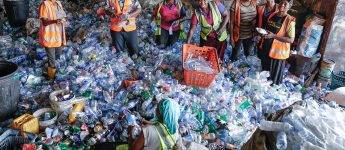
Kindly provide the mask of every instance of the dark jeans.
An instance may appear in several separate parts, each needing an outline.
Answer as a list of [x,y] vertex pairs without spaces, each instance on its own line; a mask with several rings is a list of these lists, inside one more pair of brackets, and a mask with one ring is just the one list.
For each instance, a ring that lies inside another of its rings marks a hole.
[[63,50],[63,49],[62,45],[61,47],[51,48],[47,48],[47,47],[45,48],[48,58],[48,66],[50,67],[54,67],[55,69],[56,65],[56,59],[60,59],[59,58]]
[[118,32],[114,31],[111,30],[111,34],[113,45],[116,49],[118,51],[123,51],[125,48],[126,45],[128,49],[128,52],[130,55],[131,56],[135,54],[138,54],[138,43],[139,45],[138,39],[137,30],[132,31],[128,32],[127,32],[123,30]]
[[247,39],[239,39],[235,44],[235,46],[232,52],[231,57],[230,59],[234,61],[238,60],[239,54],[240,51],[242,46],[243,46],[244,54],[246,57],[252,55],[254,55],[254,51],[255,41],[254,43],[253,38],[249,38]]
[[162,44],[166,47],[172,45],[178,41],[180,33],[180,30],[177,31],[173,31],[173,35],[169,35],[169,31],[162,28],[161,29],[161,35],[156,37],[158,38],[157,42],[158,44]]

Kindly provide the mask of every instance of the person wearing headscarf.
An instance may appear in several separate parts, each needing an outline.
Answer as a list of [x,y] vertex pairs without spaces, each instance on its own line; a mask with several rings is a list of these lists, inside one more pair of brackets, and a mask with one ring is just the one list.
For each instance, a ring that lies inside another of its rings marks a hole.
[[191,25],[188,36],[187,40],[187,44],[190,44],[193,36],[196,30],[198,23],[199,23],[201,27],[200,38],[200,46],[206,46],[213,47],[217,49],[217,53],[221,61],[223,61],[225,51],[227,46],[227,42],[226,40],[228,36],[227,29],[226,31],[226,26],[229,20],[229,14],[224,5],[217,0],[213,1],[207,0],[198,0],[198,8],[196,8],[192,16],[191,21]]
[[65,28],[64,24],[66,23],[66,14],[63,9],[63,7],[60,1],[58,0],[46,0],[41,3],[39,10],[40,25],[39,32],[39,42],[45,49],[47,53],[48,59],[48,76],[51,80],[55,79],[55,75],[57,70],[56,65],[56,59],[58,59],[63,50],[63,46],[66,45],[66,39]]
[[287,14],[291,6],[288,0],[281,0],[278,8],[278,12],[273,13],[268,17],[266,31],[267,29],[268,34],[264,36],[265,38],[263,45],[263,50],[268,52],[270,60],[270,77],[274,84],[281,84],[283,79],[284,71],[285,67],[286,59],[288,59],[290,55],[290,44],[294,42],[295,34],[295,18]]
[[159,44],[159,48],[163,49],[177,42],[179,38],[184,39],[185,39],[184,29],[183,22],[186,18],[186,14],[185,9],[181,1],[177,0],[163,0],[163,1],[157,4],[154,11],[153,15],[152,20],[156,22],[157,28],[156,33],[155,31],[155,36],[157,36],[157,43]]
[[182,143],[182,140],[178,130],[179,127],[178,120],[180,116],[180,108],[179,104],[175,101],[171,99],[163,99],[158,103],[156,111],[156,116],[158,120],[156,123],[150,124],[143,127],[142,126],[142,130],[137,139],[134,138],[131,130],[131,132],[128,145],[130,149],[136,150],[140,150],[144,149],[146,150],[171,149],[175,148]]

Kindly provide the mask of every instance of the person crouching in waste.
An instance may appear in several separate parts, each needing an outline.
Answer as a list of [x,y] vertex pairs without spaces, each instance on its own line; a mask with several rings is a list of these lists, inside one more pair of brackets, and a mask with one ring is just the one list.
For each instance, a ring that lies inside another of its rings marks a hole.
[[200,46],[208,46],[216,48],[219,57],[221,61],[223,61],[225,50],[227,46],[227,40],[228,34],[226,30],[226,26],[229,20],[229,14],[224,5],[219,2],[218,0],[214,1],[206,0],[197,0],[199,5],[195,10],[192,16],[191,21],[191,28],[190,28],[187,40],[187,44],[190,44],[193,36],[196,30],[197,24],[200,23],[201,29],[200,42]]
[[183,22],[186,18],[186,14],[185,9],[181,1],[175,0],[163,0],[163,1],[157,4],[154,11],[152,18],[152,20],[156,22],[157,28],[155,35],[160,49],[163,49],[177,42],[179,38],[185,39],[186,37],[184,30]]
[[179,104],[175,101],[171,99],[162,99],[158,104],[156,111],[156,115],[158,120],[156,123],[151,123],[141,128],[143,129],[136,140],[133,135],[133,131],[134,133],[133,127],[130,131],[129,144],[129,149],[136,150],[140,150],[144,149],[149,150],[156,150],[161,149],[165,150],[170,149],[181,149],[180,146],[184,147],[183,146],[181,137],[178,131],[179,126],[178,121],[180,114],[180,108]]
[[110,30],[112,39],[113,49],[113,50],[122,51],[125,49],[125,45],[128,48],[130,56],[133,56],[134,54],[138,54],[139,50],[138,49],[138,44],[139,46],[138,39],[136,22],[136,18],[141,12],[141,6],[138,0],[107,0],[107,4],[104,9],[99,9],[97,13],[99,16],[102,15],[106,14],[110,16]]
[[54,80],[55,79],[56,69],[56,61],[60,56],[63,50],[63,46],[66,45],[66,38],[64,25],[66,22],[66,14],[63,9],[61,2],[57,0],[46,0],[41,3],[39,10],[40,25],[39,32],[39,42],[45,49],[47,53],[48,59],[48,76],[50,80]]
[[290,44],[293,43],[295,36],[295,18],[287,14],[287,13],[291,6],[288,0],[282,0],[279,4],[278,8],[278,12],[274,12],[268,17],[266,31],[267,29],[268,34],[264,36],[265,39],[263,45],[263,49],[269,49],[270,65],[270,77],[274,84],[281,84],[283,79],[284,71],[285,67],[286,59],[288,59],[290,55]]

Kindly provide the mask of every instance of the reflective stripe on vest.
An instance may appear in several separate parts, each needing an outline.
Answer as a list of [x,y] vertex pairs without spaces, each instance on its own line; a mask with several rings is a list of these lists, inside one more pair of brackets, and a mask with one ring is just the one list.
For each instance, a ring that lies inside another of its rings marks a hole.
[[[40,21],[39,36],[39,42],[42,46],[47,47],[61,47],[62,45],[66,45],[66,40],[64,27],[62,24],[62,31],[60,31],[60,29],[58,25],[54,23],[47,26],[44,26],[42,21]],[[51,1],[44,1],[43,4],[46,8],[48,14],[46,15],[49,17],[44,19],[51,20],[57,20],[56,9],[55,7]],[[58,5],[58,7],[60,7],[63,12],[64,15],[65,13],[61,4],[60,1],[56,1]]]
[[158,124],[154,126],[157,132],[160,142],[161,145],[160,150],[165,150],[172,149],[175,144],[174,142],[174,138],[173,140],[172,137],[165,129],[162,124],[158,123]]
[[[207,36],[214,30],[215,31],[217,31],[220,26],[222,22],[222,15],[221,15],[219,10],[215,2],[209,2],[211,9],[213,21],[213,26],[208,23],[204,15],[200,14],[202,13],[198,11],[200,10],[195,10],[195,13],[198,20],[201,24],[201,38],[204,38],[202,39],[207,40]],[[225,29],[221,35],[222,36],[218,36],[218,40],[220,41],[224,41],[227,37],[227,32]]]
[[[162,6],[164,2],[165,1],[161,2],[160,1],[159,6],[157,11],[157,15],[155,19],[157,27],[157,30],[155,31],[155,35],[159,36],[160,34],[161,36],[161,16],[160,11]],[[182,39],[186,39],[186,34],[184,32],[184,27],[183,22],[179,24],[180,34],[180,38]],[[181,2],[176,2],[178,3],[179,17],[180,19],[180,14],[182,7],[183,6]]]
[[[290,43],[282,42],[278,40],[274,39],[269,53],[269,56],[274,59],[278,59],[281,60],[286,59],[289,57],[290,51]],[[277,32],[277,36],[282,36],[282,37],[286,35],[286,31],[291,22],[294,20],[291,16],[288,15],[284,20],[280,29],[278,33]],[[277,13],[273,13],[269,18],[268,20],[271,20],[269,19]]]
[[[110,21],[110,28],[111,30],[119,32],[120,31],[123,29],[127,32],[129,32],[135,30],[136,30],[136,24],[135,20],[137,20],[133,17],[132,17],[127,20],[121,22],[116,18],[111,18]],[[122,10],[121,10],[120,6],[118,2],[118,0],[109,0],[110,7],[113,7],[115,10],[116,11],[116,15],[127,14],[127,9],[133,5],[131,0],[125,0],[124,3]]]

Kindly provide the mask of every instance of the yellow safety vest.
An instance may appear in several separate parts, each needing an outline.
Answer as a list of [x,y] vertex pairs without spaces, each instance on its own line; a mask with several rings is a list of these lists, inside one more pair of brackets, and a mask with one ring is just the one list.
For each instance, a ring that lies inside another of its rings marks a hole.
[[[156,16],[155,20],[157,27],[157,31],[156,29],[155,35],[157,36],[161,35],[161,17],[160,10],[164,2],[165,1],[159,3],[159,7],[157,12],[157,16]],[[182,39],[186,39],[186,34],[184,32],[184,27],[183,22],[179,24],[179,27],[181,31],[180,32],[180,38]],[[178,2],[179,16],[180,18],[180,12],[182,8],[182,6],[183,6],[181,2]]]
[[[201,38],[204,38],[202,39],[207,40],[207,36],[214,30],[218,30],[222,22],[222,16],[215,2],[209,2],[211,8],[213,20],[213,26],[209,24],[208,23],[204,15],[200,14],[202,13],[198,11],[200,10],[195,10],[195,13],[198,20],[201,24]],[[226,30],[224,30],[220,37],[219,35],[217,40],[222,41],[226,40],[226,39],[228,35]]]
[[[160,142],[161,146],[159,150],[163,150],[174,149],[172,148],[176,145],[175,144],[174,140],[170,134],[161,123],[158,123],[154,126],[156,130],[159,137]],[[163,135],[164,139],[162,137]]]

